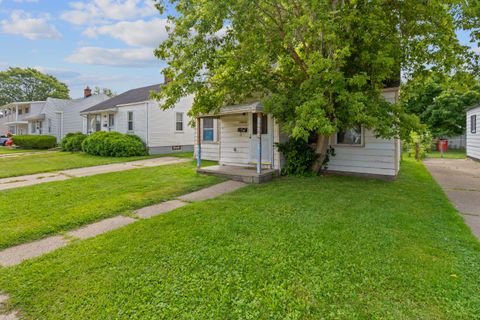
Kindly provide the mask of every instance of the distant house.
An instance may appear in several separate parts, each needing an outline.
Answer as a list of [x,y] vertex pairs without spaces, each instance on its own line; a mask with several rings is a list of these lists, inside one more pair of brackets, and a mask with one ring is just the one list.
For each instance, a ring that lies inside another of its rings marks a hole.
[[161,84],[144,87],[133,89],[86,109],[81,112],[84,119],[84,133],[89,134],[99,131],[116,131],[121,133],[138,135],[147,145],[150,154],[160,154],[184,151],[193,151],[194,130],[188,124],[189,120],[187,113],[190,109],[194,98],[190,96],[181,99],[174,108],[166,110],[161,109],[158,101],[153,100],[149,97],[152,91],[157,92],[161,89]]
[[45,101],[37,102],[27,102],[11,103],[0,108],[6,116],[0,118],[0,132],[11,132],[15,134],[44,135],[52,135],[56,137],[58,143],[67,133],[79,132],[83,132],[83,119],[80,115],[80,111],[97,104],[109,98],[104,94],[94,95],[91,94],[91,90],[87,87],[84,92],[84,98],[70,100],[62,99],[49,98]]
[[[281,130],[280,126],[270,114],[264,113],[262,105],[258,102],[247,104],[228,106],[221,109],[219,113],[200,116],[197,120],[198,129],[195,141],[197,159],[218,161],[220,165],[197,169],[202,173],[224,176],[235,179],[248,182],[260,182],[268,180],[280,171],[284,165],[284,159],[275,147],[275,143],[284,142],[289,138]],[[336,156],[331,158],[328,164],[328,171],[343,174],[349,174],[379,177],[390,179],[395,178],[399,172],[401,151],[400,139],[387,139],[377,138],[371,130],[358,126],[344,132],[340,132],[330,137],[330,144],[335,150]],[[398,100],[399,92],[399,87],[385,88],[383,94],[387,101],[394,103]]]
[[480,160],[480,104],[467,110],[466,125],[466,148],[467,156],[473,159]]

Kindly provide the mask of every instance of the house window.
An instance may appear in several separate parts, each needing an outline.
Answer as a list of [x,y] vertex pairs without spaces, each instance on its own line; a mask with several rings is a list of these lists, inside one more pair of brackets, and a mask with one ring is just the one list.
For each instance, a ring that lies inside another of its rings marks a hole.
[[112,128],[114,127],[114,116],[113,114],[109,114],[108,119],[109,127]]
[[476,133],[476,115],[471,115],[470,120],[470,125],[471,133]]
[[[268,120],[267,115],[263,114],[262,116],[261,125],[261,134],[268,134]],[[257,127],[258,123],[257,122],[258,114],[256,113],[251,114],[253,115],[252,122],[253,120],[253,135],[256,135],[257,133]]]
[[356,125],[344,131],[340,132],[337,133],[336,139],[336,144],[341,145],[353,145],[358,146],[363,144],[362,129],[361,125]]
[[128,125],[127,123],[128,131],[132,131],[134,130],[133,115],[133,111],[129,111],[127,115]]
[[23,109],[19,108],[18,110],[18,114],[21,115],[22,115]]
[[203,141],[208,141],[213,142],[214,140],[214,119],[212,118],[204,118],[203,120],[203,124],[202,135]]
[[48,119],[48,133],[51,133],[52,131],[52,120],[50,119]]
[[24,110],[25,115],[26,114],[29,113],[29,107],[26,107]]
[[183,113],[181,112],[176,112],[176,119],[175,117],[176,125],[176,131],[183,131]]
[[95,115],[95,130],[96,132],[101,131],[101,115]]

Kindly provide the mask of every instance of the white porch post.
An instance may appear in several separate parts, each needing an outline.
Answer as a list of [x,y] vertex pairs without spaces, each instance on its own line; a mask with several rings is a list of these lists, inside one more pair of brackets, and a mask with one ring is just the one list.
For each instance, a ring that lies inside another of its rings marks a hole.
[[257,116],[257,136],[258,140],[257,151],[257,173],[261,175],[262,167],[262,141],[261,137],[262,129],[262,113],[258,111]]
[[198,116],[196,120],[197,134],[197,168],[201,168],[201,127],[201,120]]

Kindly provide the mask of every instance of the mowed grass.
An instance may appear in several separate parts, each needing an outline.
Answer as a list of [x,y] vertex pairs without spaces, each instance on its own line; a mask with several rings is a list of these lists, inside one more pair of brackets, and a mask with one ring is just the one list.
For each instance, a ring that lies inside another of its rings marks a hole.
[[18,309],[25,319],[476,319],[480,313],[480,245],[420,162],[404,160],[399,180],[393,182],[344,177],[281,178],[269,184],[251,186],[210,201],[192,204],[177,210],[71,246],[13,268],[0,270],[0,289],[12,295],[6,310]]
[[[104,157],[94,156],[83,153],[56,152],[48,154],[38,154],[6,158],[0,158],[0,178],[2,178],[54,171],[93,166],[131,161],[158,157],[160,156],[150,156],[130,157],[126,158],[120,157]],[[191,153],[185,153],[183,154],[176,154],[176,156],[182,156],[186,157],[191,155]]]
[[438,151],[431,151],[427,153],[426,158],[440,158],[443,156],[443,158],[450,159],[466,159],[466,151],[464,150],[457,150],[451,149],[442,154]]
[[26,149],[12,148],[0,146],[0,155],[3,154],[23,153],[38,152],[44,152],[48,150],[30,149]]
[[63,181],[42,184],[0,192],[0,249],[67,230],[99,219],[121,214],[128,214],[134,209],[171,199],[177,196],[193,191],[220,181],[219,179],[196,174],[193,162],[180,164],[131,170]]

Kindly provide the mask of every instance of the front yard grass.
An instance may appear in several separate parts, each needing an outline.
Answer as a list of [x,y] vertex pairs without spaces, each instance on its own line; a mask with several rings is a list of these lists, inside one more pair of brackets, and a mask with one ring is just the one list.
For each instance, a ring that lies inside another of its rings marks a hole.
[[[153,156],[130,157],[126,158],[118,157],[102,157],[89,155],[84,153],[54,152],[55,153],[31,155],[7,158],[0,158],[0,178],[12,177],[17,176],[39,173],[56,171],[77,168],[116,163],[159,157],[160,155]],[[192,153],[186,153],[184,154],[175,154],[178,156],[188,156]],[[162,156],[170,156],[168,155],[161,155]]]
[[12,148],[0,146],[0,155],[3,154],[23,153],[38,152],[44,152],[49,150],[31,149],[26,149]]
[[330,177],[282,178],[268,184],[252,186],[207,202],[196,203],[150,220],[145,220],[99,237],[78,243],[17,267],[0,270],[0,289],[12,295],[7,309],[18,309],[26,319],[326,319],[476,319],[480,313],[480,246],[442,191],[419,162],[403,160],[400,178],[394,182],[369,180],[349,177]]
[[193,191],[220,181],[220,179],[196,174],[193,162],[118,172],[43,184],[0,192],[0,249],[67,230],[99,219],[121,214],[127,214],[134,209],[171,199],[177,196]]

